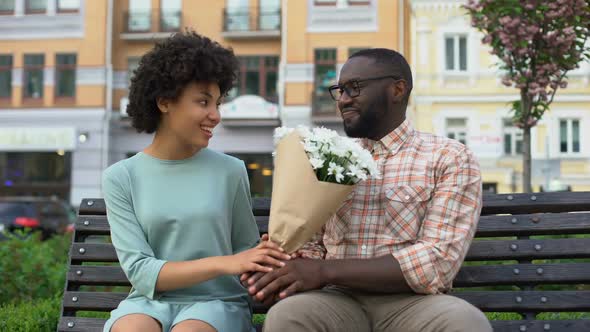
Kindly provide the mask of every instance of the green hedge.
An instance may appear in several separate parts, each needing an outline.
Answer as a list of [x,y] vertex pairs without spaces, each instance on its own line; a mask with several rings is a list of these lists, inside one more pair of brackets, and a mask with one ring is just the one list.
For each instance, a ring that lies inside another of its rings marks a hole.
[[62,294],[65,283],[65,274],[67,267],[68,252],[71,244],[71,234],[54,237],[46,241],[40,241],[40,234],[33,234],[24,239],[9,234],[8,239],[0,242],[0,305],[38,299],[54,298]]
[[21,332],[51,332],[55,331],[57,326],[61,308],[61,296],[53,296],[55,297],[44,299],[39,299],[32,301],[27,301],[16,304],[7,304],[0,306],[0,331]]

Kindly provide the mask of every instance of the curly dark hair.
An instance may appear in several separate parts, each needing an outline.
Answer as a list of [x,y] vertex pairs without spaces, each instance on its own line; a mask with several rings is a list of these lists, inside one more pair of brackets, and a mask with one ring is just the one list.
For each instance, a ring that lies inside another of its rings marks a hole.
[[231,48],[225,48],[218,43],[191,30],[187,30],[182,33],[177,33],[163,41],[156,44],[154,48],[141,57],[138,68],[133,72],[129,94],[129,102],[126,110],[132,120],[132,126],[139,132],[154,133],[159,126],[161,115],[157,105],[158,97],[176,101],[185,87],[192,82],[213,82],[218,84],[223,97],[232,87],[237,78],[238,61]]

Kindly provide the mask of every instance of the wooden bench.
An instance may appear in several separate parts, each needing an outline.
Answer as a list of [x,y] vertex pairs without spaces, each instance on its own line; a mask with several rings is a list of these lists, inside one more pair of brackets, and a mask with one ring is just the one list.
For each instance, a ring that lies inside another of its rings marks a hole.
[[[452,294],[464,299],[486,312],[506,312],[515,313],[516,320],[492,320],[495,331],[590,331],[590,272],[590,237],[578,234],[590,234],[590,192],[564,193],[504,194],[484,196],[484,205],[476,236],[464,264],[455,280]],[[111,286],[130,286],[119,265],[114,248],[107,240],[110,233],[103,199],[84,199],[81,204],[70,255],[61,316],[57,331],[101,331],[105,319],[77,317],[83,311],[108,312],[115,308],[127,295],[125,289],[113,292]],[[267,232],[270,199],[254,199],[254,210],[261,233]],[[550,312],[581,312],[586,319],[545,319],[538,314]],[[265,308],[255,308],[257,313],[265,313]]]

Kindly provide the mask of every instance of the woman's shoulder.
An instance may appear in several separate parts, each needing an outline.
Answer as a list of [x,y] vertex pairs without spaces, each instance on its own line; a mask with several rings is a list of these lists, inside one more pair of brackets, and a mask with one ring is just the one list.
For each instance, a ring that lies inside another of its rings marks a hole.
[[206,154],[206,160],[218,169],[222,169],[228,171],[232,173],[236,172],[240,173],[245,166],[243,161],[235,157],[228,155],[227,154],[209,149],[205,149],[204,151]]
[[133,162],[134,156],[126,159],[121,160],[111,165],[104,170],[102,175],[103,183],[108,182],[115,182],[119,183],[124,182],[128,179],[129,172],[129,168]]

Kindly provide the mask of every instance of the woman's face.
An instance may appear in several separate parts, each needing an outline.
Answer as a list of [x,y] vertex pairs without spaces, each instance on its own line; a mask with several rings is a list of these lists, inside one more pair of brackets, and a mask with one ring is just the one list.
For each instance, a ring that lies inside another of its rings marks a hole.
[[198,82],[194,82],[187,85],[179,97],[175,102],[168,102],[164,101],[159,104],[160,109],[163,113],[161,127],[166,132],[173,135],[183,143],[198,148],[203,148],[208,146],[209,141],[213,135],[213,129],[220,121],[219,105],[221,98],[219,87],[217,83]]

